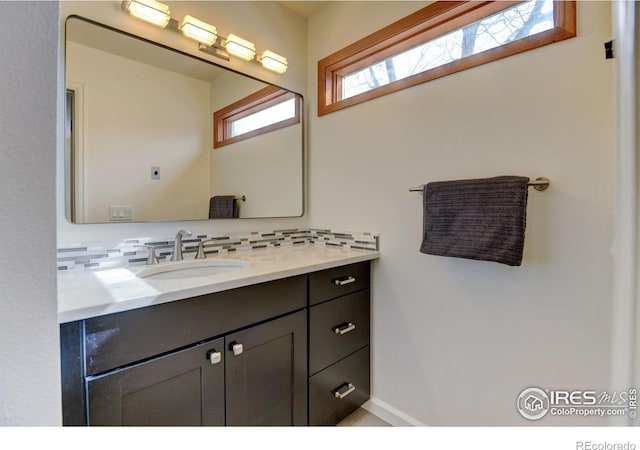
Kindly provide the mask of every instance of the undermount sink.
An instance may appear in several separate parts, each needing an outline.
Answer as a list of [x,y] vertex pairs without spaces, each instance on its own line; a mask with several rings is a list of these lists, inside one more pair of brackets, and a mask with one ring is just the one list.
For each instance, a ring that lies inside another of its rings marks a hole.
[[136,273],[136,277],[148,279],[184,279],[204,277],[231,272],[248,266],[247,261],[227,259],[215,259],[213,260],[195,260],[167,263],[160,263],[151,267],[146,268]]

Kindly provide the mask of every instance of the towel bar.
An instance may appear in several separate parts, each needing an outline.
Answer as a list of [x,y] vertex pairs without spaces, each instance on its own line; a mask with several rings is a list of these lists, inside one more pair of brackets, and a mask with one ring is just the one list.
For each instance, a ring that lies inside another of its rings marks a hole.
[[[532,181],[528,182],[528,186],[532,186],[539,191],[543,191],[549,188],[550,184],[550,179],[543,177],[539,177]],[[409,192],[423,192],[423,185],[418,187],[413,187],[409,188]]]

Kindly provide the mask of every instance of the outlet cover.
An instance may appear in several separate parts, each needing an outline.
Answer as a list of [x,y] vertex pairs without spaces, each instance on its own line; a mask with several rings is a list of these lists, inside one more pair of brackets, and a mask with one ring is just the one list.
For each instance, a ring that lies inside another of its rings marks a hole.
[[110,221],[132,221],[133,215],[131,206],[109,206],[109,217]]

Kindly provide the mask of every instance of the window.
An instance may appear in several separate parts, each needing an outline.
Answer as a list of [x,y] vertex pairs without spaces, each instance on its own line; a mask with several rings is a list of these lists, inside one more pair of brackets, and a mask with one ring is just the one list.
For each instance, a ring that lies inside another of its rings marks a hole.
[[319,61],[318,65],[319,83],[318,115],[322,115],[431,80],[502,58],[575,36],[575,1],[531,0],[523,2],[439,1]]
[[300,97],[295,94],[273,86],[269,86],[254,93],[214,113],[214,148],[218,148],[295,124],[300,123]]
[[258,111],[244,117],[231,121],[231,137],[236,137],[266,127],[275,123],[287,120],[295,117],[295,97]]

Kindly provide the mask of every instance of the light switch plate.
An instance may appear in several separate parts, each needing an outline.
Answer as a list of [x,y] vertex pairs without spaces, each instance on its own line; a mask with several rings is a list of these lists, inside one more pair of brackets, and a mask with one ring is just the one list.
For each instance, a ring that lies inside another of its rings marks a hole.
[[151,169],[151,179],[154,180],[160,180],[160,167],[152,166]]

